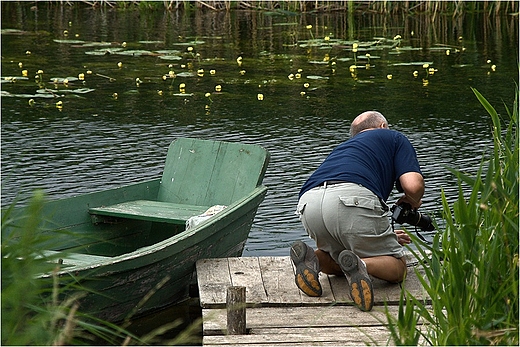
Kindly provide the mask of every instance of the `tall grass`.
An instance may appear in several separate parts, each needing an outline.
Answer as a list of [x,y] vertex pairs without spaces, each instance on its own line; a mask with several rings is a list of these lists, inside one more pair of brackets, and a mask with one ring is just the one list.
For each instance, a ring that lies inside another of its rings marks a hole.
[[465,11],[482,12],[490,16],[511,13],[518,13],[518,1],[505,1],[501,0],[485,1],[468,1],[462,0],[440,1],[357,1],[346,0],[340,1],[335,0],[325,1],[297,1],[293,0],[277,1],[268,0],[248,1],[211,0],[203,1],[157,1],[135,0],[131,1],[85,0],[81,3],[96,7],[128,8],[136,5],[143,9],[188,10],[198,8],[202,8],[216,11],[236,9],[259,10],[265,10],[270,11],[275,10],[297,12],[325,12],[346,10],[350,11],[354,10],[363,12],[380,13],[393,13],[416,14],[421,13],[459,15]]
[[[439,233],[434,239],[433,245],[429,246],[414,238],[419,245],[415,256],[426,259],[422,267],[424,274],[416,272],[431,300],[431,305],[417,299],[407,292],[401,299],[398,319],[387,314],[391,335],[397,345],[416,345],[420,340],[432,345],[519,345],[519,171],[518,94],[511,111],[506,108],[507,119],[501,119],[498,113],[476,89],[472,90],[491,117],[494,143],[490,159],[482,163],[476,176],[470,176],[462,172],[451,170],[458,179],[459,192],[458,199],[450,206],[442,192],[443,215],[446,225],[444,232]],[[466,187],[472,188],[468,194]],[[427,257],[429,251],[432,255]]]
[[[86,292],[85,288],[64,286],[56,275],[59,269],[57,262],[59,255],[47,256],[43,252],[44,246],[55,234],[41,232],[40,225],[43,217],[41,211],[45,201],[43,192],[37,190],[22,214],[13,213],[14,204],[6,210],[2,211],[1,274],[1,345],[70,345],[98,343],[115,345],[126,344],[135,344],[164,343],[180,344],[189,342],[196,325],[187,330],[177,337],[168,341],[157,339],[164,333],[179,325],[178,320],[162,326],[140,338],[125,330],[125,326],[115,325],[80,312],[78,302]],[[42,274],[53,274],[50,276],[42,276]]]

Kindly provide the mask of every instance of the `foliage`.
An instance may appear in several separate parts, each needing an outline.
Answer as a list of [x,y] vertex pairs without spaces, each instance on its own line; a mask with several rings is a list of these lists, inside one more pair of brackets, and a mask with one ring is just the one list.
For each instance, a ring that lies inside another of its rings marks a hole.
[[[432,245],[426,245],[414,236],[414,241],[419,244],[418,251],[414,252],[417,257],[426,259],[423,265],[424,274],[416,270],[418,276],[431,300],[431,306],[415,298],[408,292],[401,298],[399,314],[397,320],[387,313],[392,339],[399,345],[415,345],[419,342],[434,345],[519,345],[519,198],[519,167],[518,106],[516,97],[513,110],[507,110],[508,121],[502,120],[496,111],[479,92],[473,89],[476,96],[491,116],[494,144],[492,156],[487,162],[483,162],[475,178],[452,169],[460,184],[458,198],[450,207],[443,192],[443,216],[446,222],[446,231],[437,234]],[[472,188],[468,195],[463,188],[464,184]],[[419,320],[426,324],[418,325]]]
[[[2,212],[2,240],[1,244],[2,264],[1,313],[2,345],[56,345],[85,344],[96,339],[114,344],[126,338],[132,338],[140,342],[136,337],[117,326],[107,322],[100,321],[78,311],[78,301],[83,295],[82,288],[61,287],[57,274],[59,267],[56,262],[58,255],[50,256],[44,254],[42,245],[54,236],[40,232],[41,212],[44,202],[43,192],[37,191],[21,215],[13,213],[14,205]],[[63,296],[64,290],[73,291],[67,296]],[[52,274],[46,277],[41,274]]]

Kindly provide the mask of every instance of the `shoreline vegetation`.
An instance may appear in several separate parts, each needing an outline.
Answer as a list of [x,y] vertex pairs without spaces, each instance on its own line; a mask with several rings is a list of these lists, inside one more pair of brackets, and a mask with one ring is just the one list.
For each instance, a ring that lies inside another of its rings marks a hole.
[[401,14],[405,15],[422,14],[439,14],[457,16],[472,12],[480,12],[489,16],[508,15],[518,16],[519,2],[498,0],[490,1],[467,1],[463,0],[441,1],[313,1],[292,1],[288,0],[280,1],[187,1],[147,1],[143,0],[123,1],[108,1],[104,0],[96,1],[83,0],[79,2],[61,1],[61,3],[73,6],[80,4],[94,7],[127,8],[138,7],[144,9],[161,9],[170,11],[198,9],[207,9],[215,11],[246,10],[275,11],[282,15],[288,15],[300,13],[341,11],[370,13],[377,14]]

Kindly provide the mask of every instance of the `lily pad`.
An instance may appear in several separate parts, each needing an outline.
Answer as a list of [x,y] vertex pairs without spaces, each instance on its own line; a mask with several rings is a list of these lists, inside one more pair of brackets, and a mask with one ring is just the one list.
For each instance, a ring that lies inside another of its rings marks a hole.
[[135,56],[150,55],[154,55],[151,51],[145,50],[123,50],[113,53],[119,55]]
[[139,43],[144,44],[164,44],[164,41],[155,40],[157,41],[151,40],[141,40],[143,41],[139,41]]
[[431,65],[434,63],[432,62],[403,62],[401,63],[394,63],[390,65],[393,66],[422,66],[426,64]]
[[327,80],[330,78],[325,76],[310,75],[306,77],[308,78],[306,79],[317,80]]
[[176,93],[174,94],[173,95],[173,96],[186,97],[191,97],[195,95],[192,93]]
[[170,60],[174,61],[178,60],[182,60],[182,57],[174,55],[160,55],[159,58],[165,60]]
[[74,82],[78,80],[78,78],[76,77],[67,77],[63,78],[59,77],[52,77],[54,78],[50,78],[50,81],[54,83],[63,83],[66,79],[69,82]]
[[95,89],[87,88],[78,88],[76,89],[66,89],[52,90],[52,91],[48,89],[38,89],[35,93],[42,94],[52,94],[53,91],[57,94],[69,93],[74,94],[85,94],[90,92],[95,91]]
[[104,56],[102,55],[116,54],[117,52],[122,50],[124,48],[118,47],[114,48],[106,48],[98,49],[93,51],[89,51],[85,52],[85,54],[89,55]]
[[181,51],[177,50],[157,50],[156,53],[167,55],[177,55],[182,53]]
[[187,72],[182,72],[175,74],[179,77],[193,77],[197,76],[197,74],[193,72],[185,71]]
[[82,44],[86,42],[82,40],[81,40],[63,39],[54,39],[53,41],[57,43],[72,44]]
[[89,42],[84,44],[83,43],[83,47],[108,47],[112,46],[112,43],[110,42]]

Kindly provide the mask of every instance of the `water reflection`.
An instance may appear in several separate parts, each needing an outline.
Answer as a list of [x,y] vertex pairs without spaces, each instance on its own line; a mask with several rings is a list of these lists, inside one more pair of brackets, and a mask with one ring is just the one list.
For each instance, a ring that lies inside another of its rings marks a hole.
[[[2,2],[2,28],[16,28],[23,32],[2,35],[2,75],[19,76],[19,61],[34,74],[37,69],[44,69],[46,78],[74,76],[89,69],[95,72],[84,84],[94,92],[63,97],[65,107],[59,112],[53,104],[57,101],[38,98],[34,107],[28,105],[27,98],[2,96],[2,205],[10,204],[18,195],[23,202],[34,188],[42,187],[52,199],[94,191],[160,176],[168,143],[178,137],[193,137],[261,144],[271,152],[272,159],[264,181],[271,189],[259,210],[244,255],[286,255],[290,243],[307,235],[293,212],[300,186],[334,146],[346,139],[350,122],[357,114],[369,109],[377,109],[387,116],[393,129],[404,132],[416,147],[427,181],[424,209],[431,212],[440,209],[441,188],[452,201],[457,193],[456,182],[446,167],[474,172],[492,145],[487,115],[470,90],[474,86],[498,108],[512,100],[518,73],[517,57],[508,53],[518,51],[518,23],[510,18],[483,20],[478,17],[440,17],[433,23],[427,17],[365,16],[350,18],[344,13],[312,14],[297,16],[269,16],[261,12],[123,12],[87,9],[75,10],[56,4],[39,5],[37,13],[27,7]],[[301,42],[311,37],[306,25],[312,25],[312,36],[322,38],[326,35],[343,40],[371,40],[375,37],[393,38],[398,33],[410,49],[398,51],[386,49],[373,50],[373,68],[358,71],[355,80],[350,71],[352,51],[347,44],[328,49],[302,46]],[[186,51],[192,45],[201,58],[193,60],[183,53],[181,61],[166,61],[157,56],[85,55],[91,49],[53,41],[64,38],[64,30],[86,42],[112,42],[117,46],[124,42],[133,49]],[[170,70],[169,63],[177,73],[189,70],[180,66],[192,62],[194,71],[205,68],[205,77],[187,77],[164,81],[160,78]],[[2,93],[35,95],[37,85],[32,81],[2,84]],[[424,86],[422,66],[394,65],[408,62],[433,62],[437,71]],[[435,47],[462,47],[467,49],[462,53],[448,55]],[[336,59],[336,65],[318,63],[326,54]],[[180,83],[185,83],[189,96],[176,96]],[[303,79],[290,80],[287,75],[303,69]],[[488,59],[498,66],[497,71],[490,72]],[[256,100],[258,92],[266,96],[262,102]],[[144,81],[138,88],[135,84],[136,76]],[[211,69],[218,71],[213,77],[206,72]],[[238,66],[237,57],[243,57],[243,65]],[[217,84],[222,86],[222,92],[214,92]],[[113,82],[97,74],[116,78]],[[413,70],[419,70],[419,78],[414,77]],[[116,67],[121,60],[124,68]],[[211,102],[205,96],[210,91]]]

